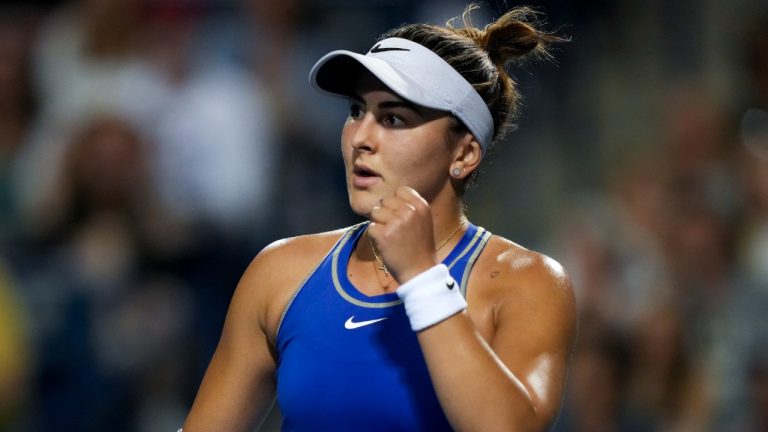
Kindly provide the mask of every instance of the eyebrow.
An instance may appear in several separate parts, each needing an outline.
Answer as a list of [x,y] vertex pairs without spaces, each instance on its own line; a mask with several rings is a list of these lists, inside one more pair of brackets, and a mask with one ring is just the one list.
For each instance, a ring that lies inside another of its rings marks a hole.
[[[421,109],[415,104],[409,101],[397,98],[397,99],[380,102],[377,107],[381,109],[399,108],[403,108],[410,109],[421,116],[425,115],[424,114]],[[350,98],[360,103],[365,104],[365,102],[362,97],[355,93],[351,93]]]

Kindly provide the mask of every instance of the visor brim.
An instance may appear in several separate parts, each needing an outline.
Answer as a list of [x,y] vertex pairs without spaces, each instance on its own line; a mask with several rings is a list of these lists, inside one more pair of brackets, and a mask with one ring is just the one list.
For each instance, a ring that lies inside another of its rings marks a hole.
[[344,97],[356,96],[356,86],[362,73],[369,72],[393,92],[407,101],[422,106],[447,112],[453,114],[449,106],[429,94],[416,82],[384,60],[344,50],[339,50],[327,54],[318,61],[310,72],[310,82],[313,87],[320,92],[331,96]]

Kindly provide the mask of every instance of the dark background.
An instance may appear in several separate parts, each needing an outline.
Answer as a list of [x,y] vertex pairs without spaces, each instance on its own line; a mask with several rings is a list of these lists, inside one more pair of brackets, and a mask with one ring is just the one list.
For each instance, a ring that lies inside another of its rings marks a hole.
[[[338,140],[347,107],[312,92],[306,76],[315,60],[332,49],[367,50],[381,32],[405,22],[442,22],[461,13],[465,4],[455,1],[213,0],[4,1],[0,7],[0,431],[172,431],[182,423],[219,336],[227,304],[241,273],[258,250],[278,238],[336,228],[359,221],[348,208]],[[542,1],[531,4],[546,14],[550,29],[573,39],[555,49],[555,62],[528,63],[511,68],[525,98],[518,129],[484,162],[478,186],[468,193],[468,214],[473,222],[563,262],[574,282],[580,311],[579,335],[557,431],[768,431],[768,308],[768,8],[762,0],[605,1]],[[473,17],[480,26],[515,4],[490,0]]]

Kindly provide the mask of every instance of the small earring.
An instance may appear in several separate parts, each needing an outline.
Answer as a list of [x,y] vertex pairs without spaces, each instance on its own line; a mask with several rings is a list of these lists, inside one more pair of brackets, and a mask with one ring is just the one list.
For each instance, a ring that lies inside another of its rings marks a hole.
[[454,177],[458,177],[461,175],[462,171],[462,169],[458,168],[452,168],[451,173],[452,176]]

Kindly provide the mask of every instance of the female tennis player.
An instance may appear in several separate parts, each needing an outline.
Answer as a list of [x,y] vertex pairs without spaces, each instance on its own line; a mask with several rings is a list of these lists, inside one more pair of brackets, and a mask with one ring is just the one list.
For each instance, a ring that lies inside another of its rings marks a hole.
[[558,39],[534,28],[530,9],[515,8],[484,29],[473,28],[468,21],[470,9],[464,14],[464,29],[420,24],[406,25],[386,33],[365,55],[337,50],[318,60],[310,74],[310,82],[321,92],[348,99],[350,108],[341,136],[350,206],[368,221],[337,231],[281,240],[262,250],[246,271],[232,299],[220,341],[183,428],[185,432],[250,430],[268,411],[276,394],[286,431],[523,431],[547,429],[559,409],[576,322],[574,298],[568,277],[557,262],[474,225],[464,216],[462,196],[490,145],[502,137],[518,107],[518,95],[504,65],[525,55],[546,54],[547,44]]

